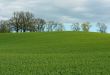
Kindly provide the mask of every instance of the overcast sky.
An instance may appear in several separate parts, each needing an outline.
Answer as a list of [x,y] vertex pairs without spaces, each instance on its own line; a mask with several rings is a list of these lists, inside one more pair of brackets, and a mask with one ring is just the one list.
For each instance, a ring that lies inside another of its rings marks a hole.
[[21,10],[25,11],[29,11],[33,13],[36,17],[44,18],[48,20],[52,20],[59,21],[66,23],[81,22],[87,21],[94,22],[100,22],[109,23],[110,21],[110,0],[0,0],[0,19],[6,19],[11,17],[13,12],[16,11],[21,11]]

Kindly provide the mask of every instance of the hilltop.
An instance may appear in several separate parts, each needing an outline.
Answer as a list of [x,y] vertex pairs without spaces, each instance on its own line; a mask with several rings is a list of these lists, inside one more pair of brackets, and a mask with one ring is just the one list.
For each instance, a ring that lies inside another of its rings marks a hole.
[[109,65],[110,59],[110,35],[108,34],[95,33],[79,32],[38,32],[36,33],[6,33],[0,34],[0,75],[44,75],[101,75],[99,74],[104,75],[110,74],[110,69]]

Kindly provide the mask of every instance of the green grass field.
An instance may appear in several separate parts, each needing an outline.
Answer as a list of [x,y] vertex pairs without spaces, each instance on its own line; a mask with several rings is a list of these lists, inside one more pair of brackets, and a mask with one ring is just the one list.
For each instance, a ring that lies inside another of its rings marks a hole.
[[110,75],[110,34],[91,33],[79,32],[54,32],[48,33],[42,32],[44,33],[12,33],[0,34],[0,75]]

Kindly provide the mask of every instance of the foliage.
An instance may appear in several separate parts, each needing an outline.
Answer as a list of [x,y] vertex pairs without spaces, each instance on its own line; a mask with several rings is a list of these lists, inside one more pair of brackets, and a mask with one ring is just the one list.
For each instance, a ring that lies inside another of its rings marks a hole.
[[102,33],[106,33],[107,27],[104,23],[97,23],[98,31]]
[[[22,31],[25,32],[29,30],[30,31],[34,31],[33,25],[34,27],[35,23],[35,19],[33,14],[29,12],[24,12],[20,11],[22,12],[14,12],[13,16],[10,20],[12,26],[13,24],[13,26],[16,31],[16,32],[20,32],[18,31],[21,30],[21,33]],[[33,28],[33,29],[32,30],[32,28]]]
[[89,22],[84,22],[84,24],[83,22],[81,26],[83,31],[85,32],[89,32],[89,30],[91,26]]
[[9,21],[5,21],[1,20],[0,23],[0,33],[3,33],[10,32]]
[[73,31],[80,31],[80,24],[78,23],[74,23],[71,27]]

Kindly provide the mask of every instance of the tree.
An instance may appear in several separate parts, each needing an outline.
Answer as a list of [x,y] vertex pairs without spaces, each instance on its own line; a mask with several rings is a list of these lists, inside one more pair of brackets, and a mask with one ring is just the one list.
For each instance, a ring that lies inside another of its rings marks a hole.
[[[24,32],[29,31],[27,30],[32,31],[34,31],[32,29],[36,22],[35,21],[34,15],[33,14],[29,12],[25,12],[21,11],[22,12],[14,12],[13,16],[10,20],[11,22],[11,26],[12,24],[16,32],[19,32],[20,29],[22,33],[22,30]],[[32,27],[32,28],[31,29],[31,27]]]
[[106,33],[107,27],[104,23],[97,23],[98,31],[102,33]]
[[22,18],[22,22],[21,22],[23,26],[22,27],[23,32],[30,31],[30,32],[34,32],[35,30],[36,19],[32,13],[28,12],[24,12],[24,16]]
[[83,22],[81,26],[83,31],[85,32],[89,32],[89,30],[91,26],[89,22],[84,22],[84,24]]
[[55,26],[55,31],[64,31],[64,27],[63,23],[57,23],[56,21]]
[[46,23],[46,31],[51,32],[53,31],[54,25],[54,21],[49,21],[47,22]]
[[1,20],[0,23],[0,32],[3,33],[10,32],[10,30],[9,21]]
[[71,27],[73,31],[80,31],[80,24],[78,23],[74,23]]
[[37,20],[36,18],[36,31],[41,32],[45,31],[46,23],[47,22],[43,19],[38,18]]
[[17,33],[19,31],[20,27],[20,19],[19,12],[15,12],[14,11],[13,16],[10,20],[10,23]]
[[57,27],[57,23],[53,21],[48,21],[46,24],[46,31],[50,32],[55,31],[56,31]]

